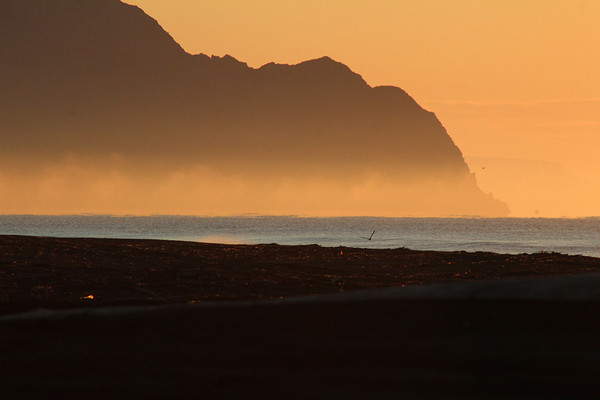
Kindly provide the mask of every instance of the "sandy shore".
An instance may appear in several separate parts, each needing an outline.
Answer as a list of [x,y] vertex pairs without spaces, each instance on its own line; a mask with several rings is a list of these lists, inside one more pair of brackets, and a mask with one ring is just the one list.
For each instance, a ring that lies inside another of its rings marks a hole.
[[[547,253],[528,255],[502,255],[490,253],[434,252],[266,245],[242,246],[143,240],[66,239],[0,236],[0,360],[3,398],[157,398],[402,398],[417,399],[596,398],[600,391],[600,299],[596,297],[600,259]],[[583,286],[594,289],[576,301],[559,293],[581,291]],[[520,293],[526,296],[485,297],[501,286],[502,293]],[[534,289],[552,296],[526,297]],[[403,285],[417,294],[398,296]]]

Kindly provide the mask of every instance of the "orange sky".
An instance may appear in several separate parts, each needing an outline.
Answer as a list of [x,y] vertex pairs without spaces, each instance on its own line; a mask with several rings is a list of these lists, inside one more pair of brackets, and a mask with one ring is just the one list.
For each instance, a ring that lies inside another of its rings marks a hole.
[[388,84],[402,87],[424,107],[436,113],[462,151],[484,190],[507,202],[514,216],[573,216],[600,215],[600,165],[597,154],[600,147],[600,0],[507,0],[494,2],[427,0],[412,1],[394,0],[308,0],[300,2],[288,0],[129,0],[156,19],[188,52],[220,55],[229,54],[256,68],[268,62],[293,63],[326,55],[346,64],[372,85]]

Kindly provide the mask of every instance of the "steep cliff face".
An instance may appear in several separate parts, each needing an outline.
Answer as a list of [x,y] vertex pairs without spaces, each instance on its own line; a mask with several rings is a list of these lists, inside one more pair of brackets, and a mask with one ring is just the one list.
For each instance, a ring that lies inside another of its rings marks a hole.
[[[184,171],[188,180],[234,179],[247,189],[232,196],[251,198],[253,187],[282,194],[290,186],[306,195],[305,204],[319,203],[330,209],[322,214],[356,213],[384,215],[446,215],[451,214],[506,215],[507,206],[480,192],[460,152],[434,114],[422,109],[405,91],[394,87],[370,87],[360,76],[341,63],[325,57],[293,65],[267,64],[256,70],[230,56],[220,57],[187,54],[156,22],[139,9],[116,0],[6,0],[0,3],[0,117],[4,122],[0,132],[3,145],[0,151],[6,160],[31,160],[27,164],[45,168],[64,159],[87,160],[85,169],[117,171],[123,175],[143,173],[148,182],[158,168],[164,178],[168,171]],[[234,208],[231,212],[319,213],[319,207],[281,207],[288,197],[282,196],[274,208]],[[333,181],[338,204],[347,203],[348,207],[331,205],[324,198]],[[373,196],[387,197],[379,212],[367,198]],[[10,166],[4,166],[5,187],[11,187]],[[227,192],[227,188],[206,186],[207,190]],[[160,212],[169,212],[169,201],[164,201]],[[191,170],[213,175],[195,176]]]

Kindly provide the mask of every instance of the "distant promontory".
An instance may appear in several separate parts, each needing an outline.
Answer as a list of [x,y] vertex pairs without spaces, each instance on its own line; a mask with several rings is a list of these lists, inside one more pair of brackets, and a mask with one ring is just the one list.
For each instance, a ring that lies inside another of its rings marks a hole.
[[[62,212],[61,205],[82,204],[82,208],[72,207],[73,212],[125,212],[115,204],[125,204],[135,212],[214,214],[257,212],[267,214],[424,216],[468,215],[507,216],[508,206],[480,190],[461,153],[435,115],[421,108],[403,89],[389,86],[372,87],[343,63],[324,57],[292,65],[270,63],[254,69],[230,56],[191,55],[184,51],[160,25],[138,8],[115,0],[4,0],[0,5],[0,147],[0,205],[6,213],[36,210],[44,205],[27,196],[46,196],[48,212]],[[49,196],[51,182],[58,182],[65,199]]]

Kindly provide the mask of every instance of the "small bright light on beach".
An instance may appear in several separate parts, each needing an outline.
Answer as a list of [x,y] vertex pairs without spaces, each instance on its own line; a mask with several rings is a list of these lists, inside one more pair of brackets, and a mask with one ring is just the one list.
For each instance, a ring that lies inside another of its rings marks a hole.
[[82,297],[79,299],[86,300],[93,300],[94,298],[94,296],[93,295],[90,295]]

